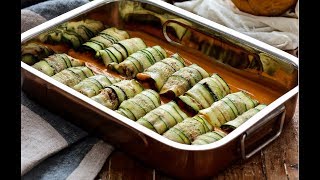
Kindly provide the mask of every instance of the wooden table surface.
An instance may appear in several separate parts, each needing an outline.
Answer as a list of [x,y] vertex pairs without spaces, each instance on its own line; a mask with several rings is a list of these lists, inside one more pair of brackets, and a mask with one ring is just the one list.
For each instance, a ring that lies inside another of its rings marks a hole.
[[[299,102],[297,102],[297,106],[295,114],[292,120],[285,127],[280,137],[258,153],[245,162],[241,161],[240,160],[211,179],[243,179],[248,180],[253,179],[262,180],[267,179],[274,180],[291,179],[289,180],[299,179],[298,172],[298,139],[299,117]],[[141,180],[144,179],[152,179],[167,180],[174,179],[152,168],[147,166],[140,162],[130,157],[119,150],[115,150],[108,159],[96,179],[108,180],[129,179]]]

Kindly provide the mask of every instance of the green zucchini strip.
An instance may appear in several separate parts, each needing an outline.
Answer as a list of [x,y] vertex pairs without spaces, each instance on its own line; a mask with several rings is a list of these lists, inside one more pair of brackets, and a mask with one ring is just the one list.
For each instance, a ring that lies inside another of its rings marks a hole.
[[217,141],[221,139],[227,135],[227,133],[223,131],[219,130],[214,130],[216,131],[208,132],[197,137],[195,139],[192,143],[192,145],[203,145],[212,143]]
[[102,22],[90,19],[86,19],[84,20],[73,22],[67,22],[62,24],[54,29],[44,33],[39,36],[39,40],[46,43],[53,44],[61,44],[66,43],[70,45],[74,48],[76,49],[77,48],[82,44],[98,34],[99,32],[103,30],[104,26]]
[[55,54],[48,57],[34,64],[32,67],[40,71],[49,76],[52,76],[62,71],[63,70],[71,67],[84,66],[84,62],[83,62],[68,55],[63,53],[64,54]]
[[192,141],[198,136],[206,133],[212,131],[212,127],[201,115],[197,115],[191,118],[188,118],[177,124],[164,133],[163,136],[173,141],[184,144],[191,144]]
[[149,89],[147,89],[138,94],[132,98],[124,101],[120,104],[119,108],[115,111],[135,121],[147,114],[149,112],[160,106],[161,102],[160,101],[160,96],[156,91]]
[[119,82],[113,84],[101,90],[101,91],[98,95],[91,97],[92,99],[105,106],[113,110],[116,110],[122,102],[133,97],[138,94],[144,90],[143,86],[137,81],[133,79],[131,80],[123,80]]
[[268,105],[262,104],[261,104],[257,106],[256,107],[245,112],[244,113],[233,120],[231,121],[229,121],[221,126],[221,129],[226,129],[231,130],[229,129],[233,130],[237,128],[242,124],[252,117]]
[[203,115],[208,122],[214,127],[219,127],[223,124],[234,119],[238,116],[242,114],[246,111],[253,108],[258,105],[258,101],[251,98],[248,94],[243,91],[240,91],[235,93],[229,94],[220,100],[216,102],[215,102],[209,107],[205,109],[199,110],[199,114]]
[[153,88],[154,86],[159,92],[164,84],[173,73],[179,70],[184,67],[185,67],[185,63],[183,58],[177,53],[175,53],[170,57],[162,60],[156,63],[148,68],[143,71],[145,72],[139,73],[137,75],[137,79],[144,81],[148,81],[153,84]]
[[138,51],[146,48],[147,47],[145,43],[142,39],[138,38],[132,38],[128,39],[122,40],[118,42],[107,48],[100,50],[97,51],[95,57],[99,59],[102,59],[106,67],[111,63],[119,63],[126,59],[128,56]]
[[132,54],[128,57],[122,62],[118,64],[116,63],[109,63],[108,67],[116,71],[120,74],[125,76],[129,78],[135,78],[138,73],[142,72],[147,68],[159,61],[167,57],[166,51],[161,47],[159,46],[152,46],[154,47],[149,47],[142,50],[140,50]]
[[100,50],[102,50],[113,45],[113,44],[117,43],[122,40],[127,39],[129,38],[129,34],[125,31],[124,30],[120,30],[114,27],[110,27],[112,28],[108,28],[102,31],[96,36],[92,38],[88,41],[86,43],[82,44],[82,48],[87,49],[91,49],[96,52]]
[[169,101],[171,102],[162,105],[146,114],[146,115],[140,118],[137,122],[138,123],[158,133],[158,134],[162,134],[175,125],[180,122],[189,117],[179,108],[179,106],[173,101]]
[[29,43],[27,44],[22,46],[21,49],[21,60],[25,63],[29,65],[32,65],[44,58],[45,58],[55,53],[54,52],[51,48],[50,48],[44,45],[36,43]]
[[201,80],[185,93],[185,94],[178,97],[178,101],[182,102],[185,106],[190,108],[192,109],[196,112],[198,112],[202,109],[204,109],[210,107],[214,102],[218,101],[230,93],[230,89],[226,82],[217,74],[213,74],[212,76]]
[[90,97],[94,96],[100,93],[100,89],[101,90],[112,84],[121,81],[119,80],[121,79],[110,76],[108,76],[103,74],[99,74],[99,75],[92,76],[88,78],[85,79],[78,84],[73,87],[74,89],[87,96]]
[[73,87],[84,79],[94,75],[92,71],[92,70],[85,66],[79,66],[77,67],[72,67],[61,71],[53,76],[51,77],[54,79],[70,87]]
[[210,76],[205,70],[196,64],[195,64],[190,65],[190,66],[182,68],[170,76],[161,89],[160,94],[164,94],[164,95],[177,97],[183,94],[187,91],[193,86],[201,80]]

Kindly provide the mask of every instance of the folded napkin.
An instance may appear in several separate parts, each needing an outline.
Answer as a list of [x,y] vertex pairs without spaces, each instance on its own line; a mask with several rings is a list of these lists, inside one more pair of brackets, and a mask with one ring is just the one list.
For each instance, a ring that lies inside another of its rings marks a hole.
[[225,26],[262,41],[273,46],[283,50],[292,50],[297,48],[299,40],[298,35],[298,31],[299,27],[298,22],[298,18],[299,14],[298,9],[298,2],[294,12],[289,11],[280,17],[275,17],[257,16],[246,13],[241,11],[233,4],[231,0],[191,0],[193,1],[178,2],[173,4],[179,7],[194,13],[218,23]]
[[[98,139],[89,135],[84,131],[44,108],[32,100],[21,90],[21,179],[72,179],[78,180],[81,179],[94,179],[101,169],[107,158],[113,150],[113,147]],[[88,2],[87,0],[74,0],[70,1],[58,0],[53,0],[40,3],[21,10],[21,33],[44,22],[66,12],[71,10]]]

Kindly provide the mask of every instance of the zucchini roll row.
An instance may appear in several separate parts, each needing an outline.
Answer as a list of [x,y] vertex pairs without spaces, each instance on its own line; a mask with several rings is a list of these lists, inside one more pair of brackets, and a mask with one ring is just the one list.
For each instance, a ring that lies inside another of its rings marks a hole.
[[210,76],[208,72],[207,72],[202,68],[196,64],[195,64],[190,65],[190,66],[182,68],[170,76],[161,89],[160,93],[173,98],[173,97],[177,97],[183,94],[201,80],[205,78]]
[[98,95],[91,97],[92,99],[105,106],[113,110],[116,110],[122,102],[133,97],[138,94],[144,90],[143,86],[137,81],[133,79],[131,80],[123,80],[119,82],[113,84],[109,86],[102,90],[101,91]]
[[108,28],[102,31],[96,36],[92,38],[88,41],[83,44],[81,48],[95,51],[96,52],[100,50],[104,49],[122,40],[127,39],[129,38],[129,34],[125,31],[124,30],[120,30],[114,27],[110,27],[112,28]]
[[85,63],[68,55],[63,53],[64,54],[55,54],[48,57],[43,60],[36,63],[31,67],[33,67],[38,70],[49,76],[53,76],[54,74],[58,73],[63,70],[72,67],[83,66],[84,64]]
[[170,57],[157,62],[148,68],[143,72],[137,74],[137,79],[144,81],[148,81],[153,84],[153,88],[154,87],[159,91],[160,91],[162,87],[169,77],[175,72],[179,70],[184,67],[185,67],[185,63],[182,57],[177,53],[175,53]]
[[214,130],[216,131],[209,132],[201,135],[195,138],[195,139],[192,143],[192,145],[200,145],[209,144],[219,140],[226,136],[227,134],[226,132],[219,130]]
[[238,127],[249,119],[260,111],[268,105],[262,104],[260,104],[254,108],[247,111],[233,120],[228,122],[227,122],[221,126],[221,129],[229,131],[238,128]]
[[45,58],[55,53],[54,52],[51,48],[50,48],[44,45],[43,45],[36,43],[29,43],[27,44],[22,46],[21,49],[21,58],[23,62],[29,65],[32,65],[44,58]]
[[39,41],[51,44],[55,44],[66,43],[70,45],[75,49],[87,41],[91,38],[95,36],[101,31],[103,30],[104,26],[100,21],[98,21],[90,19],[86,19],[84,20],[73,22],[67,22],[50,31],[40,35],[39,37]]
[[[221,129],[223,130],[227,130],[227,131],[236,129],[237,128],[246,121],[252,117],[264,108],[267,106],[263,104],[261,104],[249,110],[238,116],[238,117],[231,121],[229,121],[221,126]],[[218,129],[214,130],[216,131],[209,132],[199,136],[195,138],[195,139],[192,143],[192,145],[201,145],[208,144],[212,143],[221,139],[227,135],[227,133]]]
[[173,141],[178,142],[184,144],[191,144],[192,141],[198,136],[206,133],[212,131],[212,127],[202,115],[197,115],[191,118],[188,118],[177,124],[164,133],[163,136]]
[[87,96],[90,97],[94,96],[99,94],[101,90],[105,88],[110,85],[120,81],[120,79],[110,76],[108,76],[103,74],[99,74],[99,75],[92,76],[88,78],[85,79],[78,84],[73,87],[74,89]]
[[80,82],[85,79],[94,75],[92,71],[92,70],[85,66],[80,66],[76,67],[73,67],[63,70],[60,72],[52,76],[52,78],[70,87],[73,87]]
[[174,101],[170,101],[170,102],[160,106],[157,108],[151,111],[147,114],[138,120],[136,122],[160,134],[162,134],[175,125],[180,122],[189,117],[179,108],[179,107]]
[[163,136],[171,140],[181,143],[186,144],[190,144],[194,141],[196,137],[211,131],[215,127],[219,127],[223,124],[233,119],[242,114],[246,111],[258,105],[258,101],[253,99],[244,92],[240,91],[235,93],[230,94],[218,101],[213,103],[210,107],[199,111],[199,114],[191,118],[187,118],[173,127],[163,134]]
[[102,59],[106,67],[111,63],[117,63],[117,64],[121,62],[129,56],[134,53],[147,47],[143,40],[139,38],[129,38],[131,39],[126,39],[118,42],[107,48],[97,51],[95,57],[96,55],[96,58]]
[[240,91],[235,93],[229,94],[222,99],[214,103],[208,108],[200,110],[199,113],[205,117],[211,125],[215,127],[219,127],[223,124],[229,121],[234,119],[238,116],[250,109],[253,108],[259,104],[260,103],[256,100],[251,98],[248,94],[243,91]]
[[149,89],[143,91],[132,98],[124,101],[120,104],[119,108],[115,111],[130,119],[135,121],[147,114],[147,113],[160,106],[161,102],[160,101],[160,96],[156,91]]
[[183,95],[179,96],[178,99],[179,105],[181,104],[190,109],[190,107],[193,111],[198,112],[199,110],[207,108],[211,106],[214,102],[218,101],[230,93],[230,89],[226,82],[217,74],[214,74],[210,77],[206,77],[208,78],[203,79],[196,84]]
[[115,70],[120,74],[125,76],[129,78],[135,78],[138,73],[142,72],[147,68],[159,61],[167,57],[166,51],[161,47],[159,46],[152,46],[154,47],[149,47],[145,49],[141,50],[138,51],[132,54],[128,57],[122,62],[118,64],[117,63],[113,63],[109,64],[110,68]]

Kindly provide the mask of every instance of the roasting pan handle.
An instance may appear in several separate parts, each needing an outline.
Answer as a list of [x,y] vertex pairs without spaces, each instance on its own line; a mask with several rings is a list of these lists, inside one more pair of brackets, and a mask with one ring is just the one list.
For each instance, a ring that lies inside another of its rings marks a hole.
[[[248,130],[242,135],[241,142],[241,153],[243,160],[245,160],[249,158],[259,151],[263,148],[265,147],[277,138],[279,137],[282,131],[285,118],[286,111],[284,105],[281,106],[281,107],[272,112],[260,121],[254,126]],[[267,140],[256,148],[250,152],[246,152],[246,148],[245,143],[246,138],[252,134],[268,122],[277,116],[280,117],[280,126],[276,134]]]

